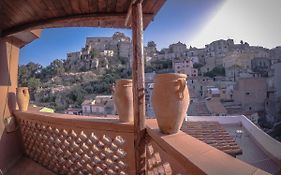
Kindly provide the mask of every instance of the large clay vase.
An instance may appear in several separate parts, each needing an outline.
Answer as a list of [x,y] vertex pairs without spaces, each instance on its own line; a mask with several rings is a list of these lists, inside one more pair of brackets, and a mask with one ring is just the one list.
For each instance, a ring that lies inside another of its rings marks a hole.
[[170,134],[177,133],[182,125],[184,119],[189,105],[189,94],[188,89],[186,83],[186,74],[180,74],[170,73],[168,74],[159,74],[155,76],[154,81],[154,87],[152,95],[152,101],[153,109],[155,113],[157,121],[159,127],[161,132],[165,134]]
[[28,109],[30,97],[28,89],[28,87],[18,87],[17,89],[16,98],[17,96],[17,101],[19,108],[20,111],[27,111]]
[[119,120],[122,122],[132,122],[133,120],[133,99],[132,84],[132,80],[130,79],[119,79],[121,80],[117,80],[116,83],[114,95],[114,99],[117,110],[119,116]]

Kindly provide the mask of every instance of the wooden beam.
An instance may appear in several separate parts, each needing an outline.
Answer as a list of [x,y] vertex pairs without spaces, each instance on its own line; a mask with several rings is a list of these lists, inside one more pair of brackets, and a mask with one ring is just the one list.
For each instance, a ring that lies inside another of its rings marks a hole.
[[125,26],[129,27],[129,21],[131,17],[132,9],[132,4],[131,4],[127,13],[125,21]]
[[[125,21],[126,15],[128,14],[124,13],[90,13],[86,14],[70,15],[67,16],[50,18],[46,19],[23,24],[22,25],[18,25],[8,29],[3,30],[1,33],[1,37],[5,37],[12,34],[22,31],[37,29],[47,28],[61,26],[61,27],[74,26],[79,26],[79,21]],[[73,19],[76,23],[71,22]],[[104,27],[102,26],[95,26],[98,27]],[[124,23],[120,24],[122,26],[123,24]],[[106,27],[108,26],[103,26]]]
[[134,123],[134,130],[135,138],[134,136],[135,158],[135,165],[137,174],[146,174],[145,167],[145,110],[145,100],[144,95],[145,97],[144,72],[144,63],[143,40],[143,21],[142,4],[143,3],[140,2],[132,4],[132,27],[133,49],[133,67],[132,71],[133,83],[133,89]]
[[[129,28],[129,26],[124,26],[124,22],[126,19],[127,13],[95,13],[91,14],[87,14],[71,15],[60,17],[50,18],[42,20],[34,21],[32,22],[19,25],[3,30],[0,33],[0,38],[3,38],[22,31],[28,31],[36,29],[41,29],[55,27],[79,27],[83,26],[92,27],[110,27]],[[148,14],[143,14],[143,15],[145,19],[149,19],[153,17],[153,14],[147,13]],[[112,23],[108,23],[105,21],[108,21]],[[96,24],[92,23],[96,21]],[[105,23],[107,25],[102,25]]]
[[[141,3],[144,1],[142,0],[132,0],[131,4],[130,4],[126,17],[125,22],[124,26],[125,24],[125,27],[131,27],[131,23],[132,9],[132,5],[137,3]],[[147,14],[143,14],[144,19],[145,18],[149,18],[147,17],[153,18],[154,14],[152,13],[145,13]]]

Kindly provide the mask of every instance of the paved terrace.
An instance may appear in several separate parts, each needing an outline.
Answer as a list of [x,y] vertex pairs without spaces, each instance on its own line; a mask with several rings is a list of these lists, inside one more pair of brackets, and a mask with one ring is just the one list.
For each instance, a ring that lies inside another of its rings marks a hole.
[[[236,156],[237,159],[241,160],[250,164],[267,172],[274,174],[280,174],[281,164],[281,143],[271,137],[265,133],[249,120],[244,116],[230,116],[226,117],[212,116],[188,116],[186,119],[186,123],[190,122],[193,123],[212,123],[216,122],[220,123],[223,127],[235,141],[237,145],[238,144],[242,151],[242,154]],[[213,146],[212,144],[209,145]]]
[[[235,124],[237,125],[223,125],[224,127],[229,133],[233,138],[236,138],[236,143],[239,145],[243,152],[244,153],[235,157],[254,166],[273,174],[279,171],[280,169],[280,165],[279,165],[275,162],[267,155],[266,155],[264,151],[263,152],[256,143],[254,139],[250,136],[246,129],[241,125]],[[238,131],[243,131],[243,133],[239,136],[240,135],[235,132]]]

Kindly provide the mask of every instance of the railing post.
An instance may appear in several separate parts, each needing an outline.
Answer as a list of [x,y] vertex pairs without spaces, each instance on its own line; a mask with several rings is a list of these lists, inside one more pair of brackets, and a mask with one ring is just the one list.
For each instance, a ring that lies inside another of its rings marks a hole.
[[142,4],[142,0],[136,0],[132,5],[132,27],[133,49],[133,64],[132,69],[133,85],[133,89],[134,123],[134,131],[135,135],[134,138],[135,158],[136,174],[145,174],[145,142],[144,138],[145,132],[145,100],[144,95],[145,97],[144,89],[145,91],[144,78],[144,64],[143,41],[143,21]]

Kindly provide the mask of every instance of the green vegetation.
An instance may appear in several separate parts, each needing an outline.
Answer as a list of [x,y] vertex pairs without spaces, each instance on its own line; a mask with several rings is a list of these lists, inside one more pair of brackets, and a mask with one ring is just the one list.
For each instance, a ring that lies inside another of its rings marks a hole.
[[157,61],[153,61],[148,65],[146,65],[145,70],[146,73],[155,72],[159,73],[162,72],[169,72],[172,68],[172,61],[170,60],[155,60]]
[[204,64],[198,63],[194,63],[193,66],[193,68],[199,69],[204,66],[202,65]]
[[215,67],[215,68],[208,72],[204,73],[204,76],[207,76],[213,78],[216,76],[225,76],[225,68],[221,66],[217,67]]
[[[111,94],[111,88],[117,79],[130,78],[131,71],[127,69],[128,58],[119,57],[121,58],[114,58],[109,60],[105,59],[101,60],[100,64],[102,67],[95,71],[92,75],[97,78],[91,79],[84,77],[72,75],[74,78],[64,75],[72,71],[65,68],[65,61],[57,59],[52,62],[46,67],[31,62],[25,65],[19,66],[19,86],[25,86],[29,87],[31,99],[40,105],[42,105],[56,109],[56,111],[62,111],[67,108],[70,104],[74,107],[80,107],[85,98],[89,96],[94,96],[98,94]],[[90,71],[84,64],[80,69],[81,72]],[[109,67],[107,70],[105,67],[107,64]]]
[[19,66],[19,81],[18,83],[20,87],[29,87],[30,95],[31,100],[34,100],[34,94],[38,87],[39,88],[41,85],[40,74],[42,70],[42,66],[38,64],[36,64],[32,62],[31,62],[26,65]]
[[94,58],[98,56],[98,51],[94,50],[93,50],[90,52],[91,58]]

